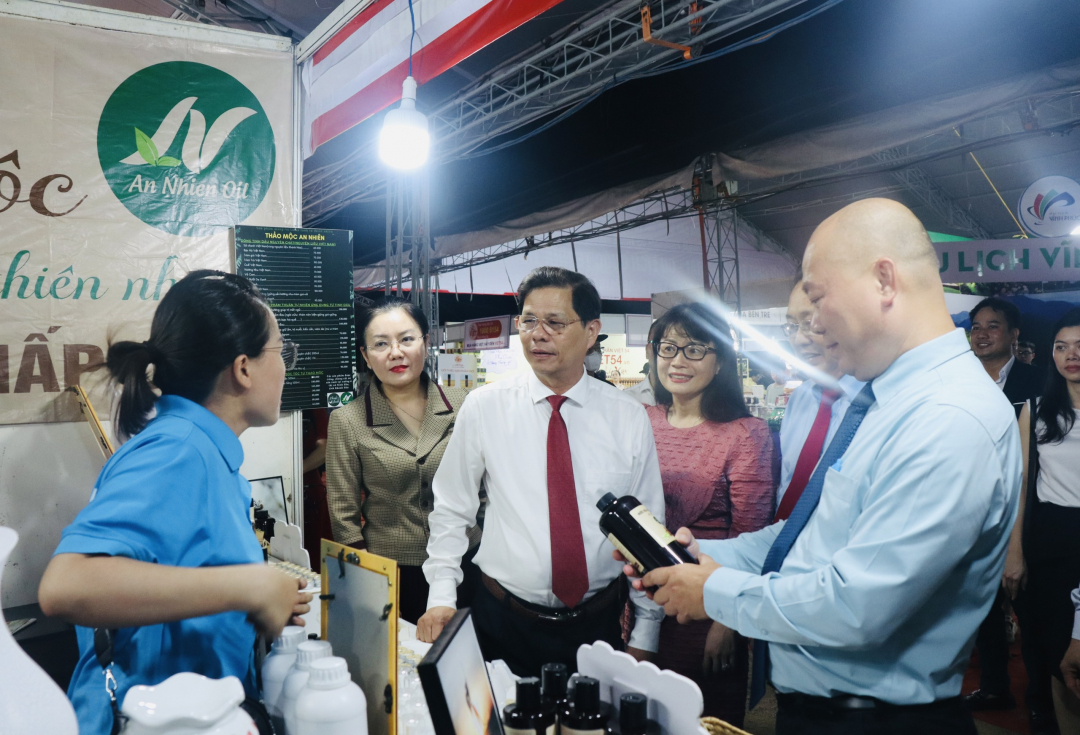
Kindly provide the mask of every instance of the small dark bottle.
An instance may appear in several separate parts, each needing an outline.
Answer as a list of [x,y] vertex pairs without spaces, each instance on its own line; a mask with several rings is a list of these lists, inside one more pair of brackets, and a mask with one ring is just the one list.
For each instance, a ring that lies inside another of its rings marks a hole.
[[561,735],[605,735],[605,727],[611,718],[612,713],[610,705],[600,701],[600,684],[596,678],[580,676],[575,681],[572,700],[561,711],[560,719]]
[[675,538],[671,532],[658,522],[648,509],[632,496],[617,497],[607,492],[596,505],[601,511],[599,526],[613,544],[642,576],[658,567],[697,562]]
[[617,729],[610,724],[605,735],[661,735],[661,730],[659,724],[647,719],[647,709],[648,701],[644,694],[633,693],[626,693],[620,697],[620,708]]
[[540,679],[533,677],[519,679],[516,685],[516,703],[504,707],[503,722],[506,735],[556,735],[556,716],[554,707],[544,702],[541,697]]
[[544,702],[554,707],[557,714],[561,712],[568,702],[567,692],[569,675],[567,665],[559,663],[544,664],[541,670],[541,697]]

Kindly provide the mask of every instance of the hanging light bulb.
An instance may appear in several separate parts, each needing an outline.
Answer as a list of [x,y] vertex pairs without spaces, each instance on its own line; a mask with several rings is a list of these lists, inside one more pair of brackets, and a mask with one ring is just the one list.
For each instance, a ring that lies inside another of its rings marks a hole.
[[415,108],[417,83],[410,74],[404,81],[400,107],[390,110],[385,117],[379,140],[379,154],[382,161],[392,168],[403,170],[412,170],[420,167],[427,161],[430,147],[430,137],[427,117]]

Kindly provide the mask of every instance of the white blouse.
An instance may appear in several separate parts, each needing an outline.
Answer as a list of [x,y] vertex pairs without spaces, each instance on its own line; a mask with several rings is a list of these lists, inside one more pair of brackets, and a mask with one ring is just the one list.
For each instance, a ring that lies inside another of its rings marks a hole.
[[[1080,507],[1080,411],[1074,410],[1077,415],[1073,428],[1060,443],[1038,444],[1039,464],[1039,473],[1037,481],[1037,495],[1039,500],[1067,507]],[[1037,424],[1037,435],[1041,435],[1044,425],[1040,419]]]

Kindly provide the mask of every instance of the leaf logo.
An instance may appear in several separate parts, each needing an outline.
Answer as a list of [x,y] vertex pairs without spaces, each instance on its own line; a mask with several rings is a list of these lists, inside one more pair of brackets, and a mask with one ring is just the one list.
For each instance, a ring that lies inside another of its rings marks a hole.
[[133,73],[116,87],[100,113],[97,132],[97,160],[112,192],[126,211],[141,221],[167,234],[194,237],[213,235],[249,218],[273,189],[277,152],[272,119],[286,120],[288,106],[280,89],[275,93],[273,117],[267,114],[259,97],[235,77],[210,65],[185,61],[170,61],[150,65]]
[[134,128],[136,143],[136,152],[121,160],[123,164],[136,165],[146,164],[159,167],[176,167],[182,162],[171,156],[161,156],[160,152],[169,150],[185,117],[191,117],[181,153],[181,158],[185,166],[196,174],[208,167],[218,154],[231,132],[244,120],[257,113],[249,107],[237,107],[226,111],[215,120],[207,134],[205,117],[198,110],[192,109],[198,97],[188,97],[177,103],[164,118],[153,136],[148,136],[138,128]]

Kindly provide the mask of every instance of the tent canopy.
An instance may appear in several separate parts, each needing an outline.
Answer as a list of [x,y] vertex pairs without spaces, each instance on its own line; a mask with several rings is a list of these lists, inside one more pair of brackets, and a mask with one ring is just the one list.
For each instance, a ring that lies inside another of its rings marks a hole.
[[[1070,0],[955,0],[846,0],[762,43],[682,69],[616,86],[573,115],[534,137],[489,155],[448,162],[432,168],[432,228],[437,237],[477,232],[639,181],[669,176],[704,155],[720,151],[734,158],[747,148],[877,113],[887,122],[885,111],[937,97],[947,98],[1080,58],[1080,5]],[[948,232],[955,228],[906,192],[886,173],[799,189],[745,205],[742,212],[798,255],[811,227],[840,206],[836,199],[870,190],[906,201],[930,228]],[[1042,174],[1075,171],[1076,143],[1044,133],[976,154],[997,166],[1012,168],[1007,182],[1014,203],[1021,188]],[[924,164],[942,189],[958,203],[976,213],[990,235],[1005,236],[1016,227],[970,158],[960,155]],[[351,205],[321,225],[357,231],[357,264],[375,263],[383,257],[385,204],[374,201]],[[321,148],[307,166],[330,161],[377,134],[382,117],[376,116]],[[553,23],[564,4],[569,15],[579,8],[567,0],[532,23]],[[427,86],[444,94],[439,77]],[[988,169],[992,179],[1007,172]],[[512,33],[502,42],[517,43]]]

